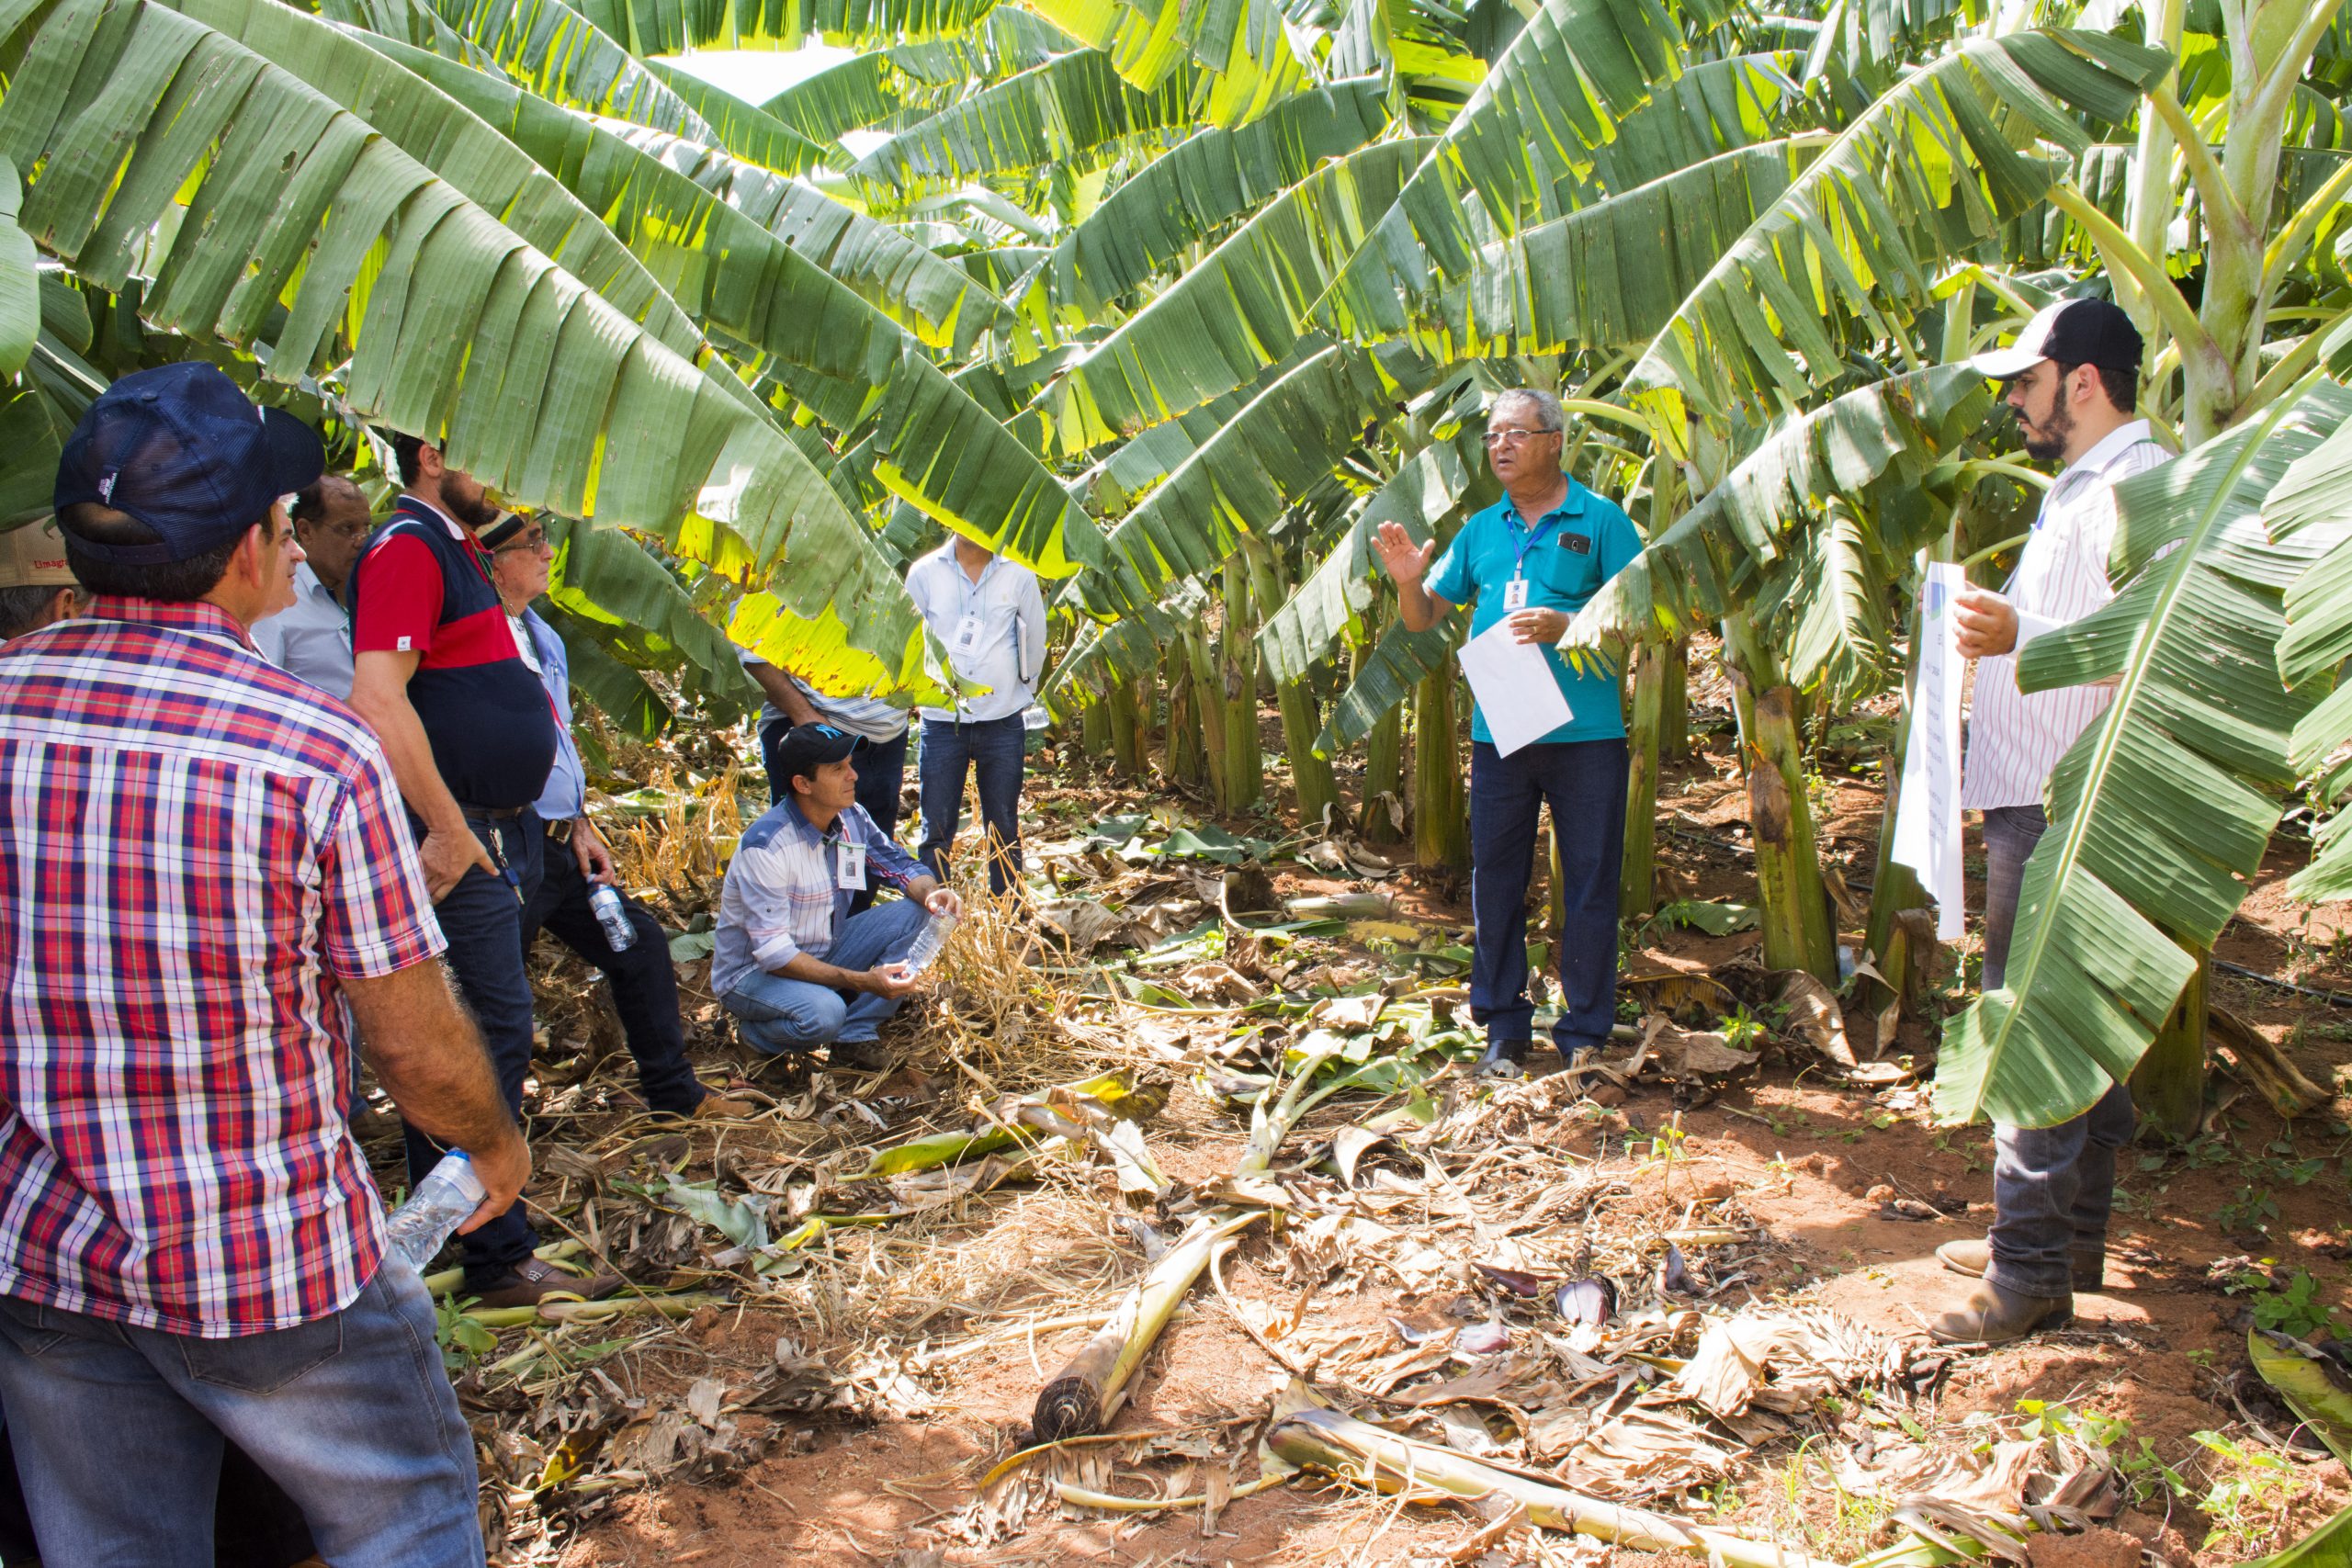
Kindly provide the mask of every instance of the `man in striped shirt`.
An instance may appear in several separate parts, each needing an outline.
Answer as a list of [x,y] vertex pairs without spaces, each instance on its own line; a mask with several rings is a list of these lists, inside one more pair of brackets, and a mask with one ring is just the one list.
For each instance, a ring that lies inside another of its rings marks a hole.
[[[1961,654],[1979,661],[1961,794],[1962,808],[1982,810],[1987,865],[1983,987],[2001,987],[2027,860],[2047,826],[2043,795],[2055,764],[2107,707],[2112,694],[2094,685],[2023,694],[2016,684],[2016,651],[2032,637],[2086,616],[2115,597],[2106,570],[2117,522],[2112,486],[2170,458],[2134,411],[2143,340],[2126,314],[2106,299],[2064,299],[2036,315],[2009,349],[1977,355],[1974,366],[2005,384],[2029,457],[2062,464],[2005,592],[1965,592],[1955,602]],[[1962,1303],[1930,1326],[1946,1342],[2005,1341],[2070,1320],[2073,1290],[2100,1288],[2116,1153],[2137,1124],[2129,1090],[2114,1084],[2086,1115],[2047,1130],[1996,1127],[1996,1221],[1986,1240],[1949,1243],[1937,1254],[1950,1269],[1983,1280]]]
[[0,1396],[44,1560],[60,1563],[209,1562],[223,1439],[234,1441],[296,1501],[323,1557],[340,1565],[481,1566],[472,1441],[435,1348],[435,1310],[414,1272],[384,1260],[381,1204],[347,1123],[355,1097],[346,1004],[379,1080],[409,1120],[469,1152],[489,1195],[469,1224],[482,1224],[514,1201],[530,1162],[475,1032],[433,962],[444,944],[381,744],[350,708],[257,657],[248,628],[288,600],[299,551],[279,498],[320,475],[320,442],[290,415],[257,412],[218,367],[195,360],[127,376],[95,402],[64,446],[55,497],[71,568],[96,597],[85,614],[15,639],[0,654],[0,942],[9,978],[0,1037]]
[[[866,1066],[865,1048],[917,983],[902,964],[931,912],[958,916],[961,902],[885,834],[856,799],[858,776],[851,755],[858,738],[827,722],[794,724],[774,751],[787,795],[743,833],[724,881],[710,982],[748,1043],[769,1055],[798,1054],[830,1044],[835,1065]],[[852,900],[881,882],[899,888],[906,897],[851,913]]]

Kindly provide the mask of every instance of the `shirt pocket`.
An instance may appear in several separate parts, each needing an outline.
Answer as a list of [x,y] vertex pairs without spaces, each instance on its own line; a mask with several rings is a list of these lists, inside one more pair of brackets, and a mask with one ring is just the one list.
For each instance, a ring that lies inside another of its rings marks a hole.
[[1555,530],[1527,553],[1527,573],[1546,599],[1577,607],[1591,597],[1601,583],[1598,537],[1577,529]]

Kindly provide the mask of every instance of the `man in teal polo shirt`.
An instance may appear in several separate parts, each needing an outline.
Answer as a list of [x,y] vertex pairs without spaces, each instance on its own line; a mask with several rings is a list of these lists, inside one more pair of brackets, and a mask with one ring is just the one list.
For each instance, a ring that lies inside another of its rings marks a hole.
[[[1553,1035],[1568,1064],[1606,1039],[1614,1021],[1618,893],[1628,762],[1619,685],[1612,675],[1576,671],[1554,646],[1543,651],[1572,716],[1565,725],[1505,755],[1495,747],[1484,713],[1474,710],[1470,810],[1476,952],[1471,989],[1472,1014],[1489,1036],[1482,1075],[1518,1077],[1531,1042],[1532,1010],[1526,994],[1525,909],[1541,805],[1549,801],[1559,847],[1566,917],[1557,962],[1566,1001]],[[1473,605],[1472,637],[1506,619],[1517,642],[1556,645],[1574,613],[1644,547],[1625,513],[1562,472],[1563,410],[1551,393],[1519,389],[1498,396],[1490,412],[1486,450],[1506,497],[1470,517],[1431,570],[1435,541],[1417,547],[1397,523],[1383,524],[1374,544],[1398,590],[1401,622],[1410,630],[1428,630],[1461,604]]]

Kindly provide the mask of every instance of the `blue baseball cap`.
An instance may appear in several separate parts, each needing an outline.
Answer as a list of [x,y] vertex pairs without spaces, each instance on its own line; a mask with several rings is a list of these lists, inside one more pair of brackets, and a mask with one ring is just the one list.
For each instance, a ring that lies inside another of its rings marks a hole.
[[[207,361],[187,361],[137,372],[118,380],[87,409],[64,444],[53,496],[61,523],[77,548],[89,556],[130,566],[183,561],[229,542],[266,517],[276,499],[316,481],[325,469],[322,443],[309,426],[282,410],[257,408],[225,372]],[[99,504],[134,518],[159,536],[155,543],[120,544],[85,539],[62,514],[70,505]]]

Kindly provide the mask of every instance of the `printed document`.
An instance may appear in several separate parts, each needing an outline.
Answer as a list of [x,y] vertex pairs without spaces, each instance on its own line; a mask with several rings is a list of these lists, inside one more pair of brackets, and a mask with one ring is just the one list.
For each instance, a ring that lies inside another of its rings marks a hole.
[[1921,590],[1917,687],[1914,691],[1892,858],[1913,869],[1938,907],[1938,938],[1949,942],[1963,934],[1963,909],[1960,791],[1962,661],[1952,601],[1968,587],[1961,566],[1951,563],[1929,563]]
[[1517,642],[1507,617],[1465,643],[1459,652],[1463,669],[1498,754],[1507,755],[1543,738],[1569,721],[1573,714],[1540,644]]

